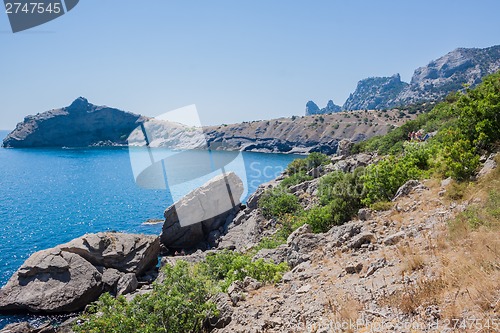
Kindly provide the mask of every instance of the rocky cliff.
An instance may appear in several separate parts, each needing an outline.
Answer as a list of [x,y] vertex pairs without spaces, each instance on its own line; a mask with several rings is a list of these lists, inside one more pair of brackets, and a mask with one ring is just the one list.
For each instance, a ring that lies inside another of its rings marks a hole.
[[414,73],[409,86],[400,93],[398,97],[392,104],[388,103],[385,107],[390,107],[396,105],[404,105],[422,101],[435,100],[442,99],[451,92],[463,89],[463,85],[475,86],[481,82],[484,76],[494,73],[500,69],[500,45],[482,49],[476,48],[459,48],[436,60],[432,61],[426,66],[418,68]]
[[[380,109],[384,109],[442,99],[452,92],[462,90],[464,85],[474,86],[481,82],[482,78],[499,70],[500,66],[500,45],[486,48],[458,48],[420,68],[416,69],[409,84],[401,81],[399,74],[388,77],[374,77],[365,79],[358,82],[356,90],[351,94],[343,105],[342,110]],[[311,100],[306,106],[306,115],[311,113],[311,106],[316,105]],[[317,107],[312,113],[325,113]]]
[[403,91],[408,87],[407,83],[401,81],[399,73],[389,77],[375,77],[369,78],[359,81],[355,92],[351,94],[342,107],[345,110],[376,109],[383,109],[389,104],[394,105],[396,100],[402,91]]
[[129,135],[133,144],[142,141],[142,131],[133,131],[144,122],[150,135],[150,147],[161,147],[199,149],[206,148],[205,140],[213,146],[217,145],[219,149],[249,151],[293,153],[305,153],[317,151],[327,153],[335,153],[338,141],[344,138],[357,141],[376,135],[385,134],[393,126],[397,126],[413,116],[401,117],[399,110],[391,110],[383,114],[374,112],[333,113],[324,115],[284,118],[239,123],[230,125],[208,126],[202,129],[202,136],[197,134],[201,131],[180,124],[158,120],[141,116],[105,106],[97,106],[90,103],[84,98],[80,97],[68,107],[53,110],[27,117],[5,139],[3,143],[4,147],[18,148],[35,147],[77,147],[127,145]]
[[130,132],[146,119],[139,115],[104,106],[97,106],[89,103],[87,99],[80,97],[73,102],[70,106],[52,110],[32,116],[28,116],[3,140],[3,146],[12,148],[47,147],[82,147],[104,145],[124,145]]
[[306,116],[308,115],[323,114],[327,114],[334,113],[342,111],[342,108],[334,103],[332,100],[329,100],[325,108],[320,109],[313,101],[308,101],[306,104]]

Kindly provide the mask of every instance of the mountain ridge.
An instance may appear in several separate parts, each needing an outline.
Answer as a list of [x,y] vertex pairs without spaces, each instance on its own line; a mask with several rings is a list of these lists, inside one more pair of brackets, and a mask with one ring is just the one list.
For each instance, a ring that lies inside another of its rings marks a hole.
[[[378,110],[431,101],[441,100],[452,92],[464,90],[464,85],[474,87],[481,82],[482,78],[499,70],[500,66],[500,44],[491,47],[481,48],[457,48],[423,66],[416,69],[409,83],[401,81],[399,74],[388,77],[370,77],[359,81],[355,90],[347,99],[341,109],[345,111],[365,109],[373,109]],[[315,113],[329,113],[328,110],[323,109]]]

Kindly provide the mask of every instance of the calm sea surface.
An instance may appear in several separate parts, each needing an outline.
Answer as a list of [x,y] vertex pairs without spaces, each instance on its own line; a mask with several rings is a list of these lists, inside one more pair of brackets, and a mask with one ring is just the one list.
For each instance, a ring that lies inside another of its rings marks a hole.
[[[135,185],[128,148],[54,149],[0,149],[0,285],[4,285],[10,277],[31,254],[37,251],[55,246],[85,234],[111,230],[134,233],[159,234],[162,225],[144,225],[145,220],[162,218],[163,212],[174,200],[211,178],[207,177],[178,186],[169,193],[164,190],[147,190]],[[246,175],[246,196],[252,193],[258,185],[274,178],[297,156],[280,154],[244,153],[239,158],[239,163],[227,168]],[[10,322],[24,318],[9,316],[0,316],[0,329]],[[0,130],[0,142],[8,133]]]

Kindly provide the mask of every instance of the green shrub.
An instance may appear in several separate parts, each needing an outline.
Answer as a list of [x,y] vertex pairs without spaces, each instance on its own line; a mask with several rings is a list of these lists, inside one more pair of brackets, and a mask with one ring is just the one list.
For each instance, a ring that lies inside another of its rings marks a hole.
[[290,214],[297,213],[301,208],[298,199],[295,195],[286,192],[280,187],[268,190],[263,194],[259,200],[258,205],[261,210],[263,214],[266,218],[280,218],[286,214]]
[[305,212],[302,220],[303,224],[309,224],[314,232],[317,233],[326,232],[335,224],[332,212],[332,208],[329,204],[328,206],[320,206],[314,207],[309,210]]
[[309,154],[306,158],[301,159],[297,159],[291,162],[287,168],[287,172],[291,175],[302,172],[307,172],[312,169],[321,165],[325,165],[330,163],[330,160],[328,156],[324,154],[315,152]]
[[212,284],[206,276],[200,273],[197,266],[189,266],[186,262],[178,261],[174,267],[168,265],[163,268],[165,279],[163,283],[155,284],[152,293],[135,297],[130,303],[122,296],[115,298],[106,293],[100,297],[99,301],[90,305],[88,311],[82,316],[83,324],[74,326],[74,332],[97,333],[130,333],[153,332],[175,333],[180,332],[198,332],[202,328],[202,324],[207,315],[213,314],[216,310],[215,305],[208,301],[212,293]]
[[[320,210],[311,212],[314,218],[318,218],[317,225],[322,226],[314,229],[318,232],[322,232],[327,231],[332,225],[339,225],[348,221],[362,206],[361,200],[364,196],[364,186],[362,182],[362,176],[364,173],[364,168],[358,168],[352,173],[346,173],[339,171],[334,172],[327,175],[322,178],[319,184],[318,190],[321,205],[327,207]],[[314,225],[313,221],[309,219],[307,223]]]
[[223,291],[227,291],[227,289],[234,281],[238,280],[242,281],[247,276],[251,277],[262,282],[276,283],[280,281],[283,273],[289,269],[286,263],[275,264],[272,262],[261,259],[253,261],[251,256],[231,251],[227,251],[218,252],[212,255],[208,255],[203,266],[206,275],[213,277],[220,281],[219,286]]
[[308,175],[303,171],[301,171],[290,175],[284,179],[282,181],[280,184],[282,187],[287,188],[299,184],[303,182],[308,181],[313,179],[313,177]]

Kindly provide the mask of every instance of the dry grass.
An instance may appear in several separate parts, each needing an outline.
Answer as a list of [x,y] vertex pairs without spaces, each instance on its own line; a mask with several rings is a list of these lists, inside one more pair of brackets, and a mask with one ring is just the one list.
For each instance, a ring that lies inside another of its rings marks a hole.
[[418,271],[426,265],[424,258],[430,258],[435,261],[429,268],[440,277],[428,280],[421,273],[418,282],[409,285],[403,290],[382,301],[384,305],[395,307],[407,314],[416,314],[429,305],[437,305],[441,310],[442,319],[455,320],[474,317],[486,320],[490,318],[500,318],[500,167],[474,185],[458,185],[449,193],[454,198],[461,197],[463,201],[471,203],[466,210],[448,223],[448,228],[440,231],[442,235],[428,242],[426,249],[429,253],[418,253],[414,246],[402,245],[398,247],[398,252],[402,259],[402,274]]
[[353,327],[349,327],[348,323],[349,324],[356,323],[363,308],[363,305],[358,301],[351,295],[345,294],[337,296],[335,300],[329,299],[325,305],[325,311],[329,320],[334,323],[345,323],[346,329],[342,332],[349,333],[354,333]]

